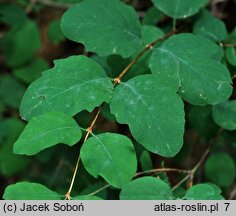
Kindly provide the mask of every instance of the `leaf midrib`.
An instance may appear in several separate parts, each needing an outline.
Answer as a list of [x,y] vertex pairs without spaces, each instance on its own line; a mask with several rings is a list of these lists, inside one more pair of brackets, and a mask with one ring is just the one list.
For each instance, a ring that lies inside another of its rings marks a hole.
[[121,187],[122,183],[121,179],[119,175],[119,170],[117,170],[117,167],[116,167],[111,155],[107,149],[105,145],[99,138],[99,137],[93,134],[93,135],[98,141],[101,145],[105,152],[106,152],[108,157],[111,162],[113,168],[114,168],[117,178]]
[[[76,88],[78,88],[77,91],[77,93],[80,89],[80,87],[86,84],[95,82],[99,80],[105,80],[103,81],[110,79],[106,77],[102,77],[104,78],[99,78],[91,80],[88,80],[83,83],[80,83],[70,87],[70,88],[65,90],[65,89],[59,93],[54,95],[50,97],[50,96],[46,98],[47,102],[50,101],[58,96],[62,95],[63,94]],[[44,100],[40,100],[39,102],[30,109],[26,109],[28,110],[27,112],[23,111],[21,112],[26,114],[23,115],[26,116],[30,114],[33,110],[37,109],[39,105],[43,102],[44,102]],[[50,87],[46,88],[45,87],[44,91],[48,91],[46,90],[52,87]],[[40,79],[44,79],[43,77]],[[54,78],[53,76],[52,78]],[[28,108],[27,106],[26,108]],[[43,80],[42,81],[43,83]]]
[[75,129],[75,127],[69,126],[63,126],[65,127],[55,128],[50,130],[45,132],[46,133],[43,133],[29,140],[30,143],[32,140],[32,142],[44,136],[57,131],[65,129]]

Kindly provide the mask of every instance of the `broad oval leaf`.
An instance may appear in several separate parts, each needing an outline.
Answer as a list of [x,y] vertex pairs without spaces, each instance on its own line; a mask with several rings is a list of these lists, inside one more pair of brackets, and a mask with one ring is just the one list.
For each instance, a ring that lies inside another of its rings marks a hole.
[[201,13],[200,17],[196,22],[194,25],[193,29],[193,33],[207,38],[216,42],[219,42],[223,40],[227,37],[227,31],[224,22],[223,22],[219,19],[215,17],[208,11],[207,10],[203,10]]
[[83,43],[88,51],[94,52],[102,56],[106,56],[112,54],[118,54],[125,58],[129,57],[141,46],[140,34],[141,30],[139,21],[134,9],[117,0],[103,0],[102,2],[98,0],[84,0],[84,1],[70,8],[62,17],[61,26],[64,35],[71,40]]
[[205,172],[208,179],[212,182],[220,186],[225,187],[230,186],[234,180],[236,176],[236,173],[234,161],[228,154],[224,153],[216,153],[218,154],[213,154],[207,159],[205,167]]
[[193,15],[198,12],[200,8],[204,6],[208,1],[208,0],[165,0],[152,0],[152,1],[157,8],[164,13],[173,18],[186,18]]
[[175,89],[164,80],[158,79],[153,75],[143,75],[134,78],[124,83],[119,84],[115,89],[113,95],[110,106],[111,106],[111,112],[115,115],[117,120],[119,123],[128,124],[132,134],[137,141],[150,151],[166,157],[171,157],[177,154],[181,148],[183,143],[184,123],[184,116],[183,103],[179,95],[175,93]]
[[226,101],[221,103],[214,106],[213,107],[213,118],[216,123],[220,126],[228,130],[236,130],[236,100],[232,100],[234,101]]
[[184,199],[191,200],[223,200],[224,198],[221,194],[220,195],[221,191],[216,185],[205,183],[201,183],[203,184],[198,184],[191,187],[186,193]]
[[173,195],[170,186],[160,179],[153,177],[143,177],[135,180],[134,180],[128,184],[123,187],[120,194],[120,199],[123,200],[169,200],[173,199]]
[[23,119],[30,120],[33,116],[37,116],[52,111],[58,111],[66,113],[72,116],[85,109],[85,110],[92,111],[97,106],[101,104],[102,102],[110,100],[113,85],[110,79],[106,75],[102,67],[87,57],[83,56],[72,56],[68,58],[55,61],[55,67],[44,72],[41,78],[33,82],[26,91],[20,107],[20,113]]
[[10,4],[6,4],[3,2],[1,2],[0,7],[0,23],[3,23],[8,25],[12,27],[23,25],[27,20],[27,18],[26,14],[23,9],[19,7],[14,4],[8,3]]
[[62,196],[55,192],[42,185],[37,183],[24,182],[20,182],[12,185],[9,185],[5,190],[3,197],[6,200],[60,200]]
[[50,112],[40,116],[34,117],[30,120],[28,124],[14,145],[14,153],[19,154],[33,155],[36,154],[42,150],[60,143],[64,143],[71,146],[77,143],[80,139],[82,134],[80,128],[76,122],[73,118],[63,113],[55,112]]
[[[6,64],[11,67],[17,67],[21,65],[25,64],[33,58],[35,53],[39,49],[41,45],[39,28],[38,27],[35,22],[26,20],[21,26],[17,26],[11,29],[11,30],[4,34],[3,38],[1,40],[1,46]],[[30,46],[29,44],[30,41]]]
[[103,177],[109,184],[115,187],[120,188],[124,185],[128,183],[133,178],[137,168],[137,163],[135,151],[131,140],[126,137],[122,135],[110,133],[103,133],[90,138],[84,143],[81,149],[81,159],[85,168],[89,173],[95,177],[99,175]]
[[171,37],[159,47],[153,50],[153,53],[149,63],[152,73],[157,75],[163,79],[169,80],[169,82],[175,85],[176,89],[179,89],[179,94],[187,101],[192,104],[197,105],[217,104],[228,99],[232,92],[231,77],[227,68],[219,61],[223,55],[222,49],[211,41],[201,37],[190,34],[180,34]]

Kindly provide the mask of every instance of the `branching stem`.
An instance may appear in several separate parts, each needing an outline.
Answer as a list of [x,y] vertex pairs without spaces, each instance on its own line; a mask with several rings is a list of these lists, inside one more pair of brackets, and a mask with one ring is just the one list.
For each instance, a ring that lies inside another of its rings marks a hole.
[[[66,201],[71,199],[71,193],[75,180],[78,170],[80,159],[80,154],[79,154],[76,164],[73,174],[73,175],[69,189],[65,196]],[[92,132],[92,130],[96,122],[101,111],[101,107],[100,106],[90,126],[88,128],[84,139],[83,141],[83,145],[86,142],[89,136]]]
[[121,79],[135,63],[145,54],[148,50],[153,49],[154,46],[158,43],[166,39],[172,35],[174,35],[177,31],[178,30],[174,29],[173,30],[164,35],[163,37],[159,38],[153,42],[145,46],[145,47],[130,63],[120,74],[119,76],[114,79],[114,85],[116,85],[120,83],[121,81]]
[[193,184],[193,179],[194,175],[199,168],[203,163],[208,155],[210,151],[210,149],[207,149],[204,154],[203,154],[201,158],[198,162],[193,168],[194,169],[189,170],[188,173],[189,171],[188,175],[187,175],[172,188],[173,191],[177,188],[184,182],[189,179],[190,179],[189,183],[189,187],[191,187]]
[[[177,30],[175,29],[166,34],[162,37],[147,45],[146,46],[134,59],[120,74],[117,78],[114,79],[114,87],[118,84],[120,83],[121,79],[136,62],[149,50],[153,48],[153,46],[162,41],[166,39],[177,32]],[[75,180],[78,170],[80,159],[80,153],[79,155],[76,164],[73,174],[73,175],[68,192],[65,194],[65,198],[66,200],[70,200],[71,198],[71,193]],[[91,133],[94,126],[101,111],[101,105],[97,113],[90,126],[88,127],[87,132],[83,141],[83,143],[85,143]],[[39,0],[41,1],[43,0]]]
[[[135,176],[136,177],[140,176],[141,175],[154,173],[163,172],[175,172],[187,174],[179,183],[172,188],[172,190],[174,190],[178,187],[184,182],[190,178],[189,187],[191,187],[193,183],[192,184],[193,178],[195,173],[202,164],[206,158],[209,153],[209,149],[206,150],[206,151],[198,162],[194,167],[193,169],[189,170],[173,168],[160,168],[148,170],[141,172],[136,173]],[[104,186],[89,194],[87,195],[90,196],[94,195],[107,188],[111,186],[108,184]],[[235,195],[234,193],[233,197]]]
[[136,177],[141,175],[154,173],[165,172],[173,172],[184,173],[188,174],[192,171],[182,169],[170,168],[158,168],[156,169],[148,170],[136,173],[135,176]]
[[107,188],[111,186],[108,184],[104,186],[89,194],[87,195],[90,196],[94,195]]

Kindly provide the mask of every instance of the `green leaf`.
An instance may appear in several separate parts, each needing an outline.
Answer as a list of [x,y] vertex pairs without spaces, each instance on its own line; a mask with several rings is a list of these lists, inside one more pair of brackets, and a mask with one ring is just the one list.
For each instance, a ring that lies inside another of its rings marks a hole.
[[[39,30],[35,22],[31,21],[26,21],[22,26],[18,26],[12,29],[4,35],[4,36],[1,42],[3,52],[6,64],[9,66],[14,67],[19,66],[25,63],[33,58],[35,53],[40,47],[40,39]],[[30,41],[30,46],[29,44]]]
[[[110,68],[108,72],[109,76],[109,77],[116,78],[131,61],[131,58],[127,58],[125,59],[123,58],[119,55],[111,55],[107,57],[107,63]],[[123,80],[125,80],[129,79],[129,77],[133,75],[132,73],[127,73],[126,75],[125,73]],[[128,79],[127,77],[128,76]]]
[[13,4],[1,4],[0,7],[0,24],[1,22],[10,26],[14,26],[21,25],[26,21],[27,21],[27,19],[26,15],[22,9],[18,7]]
[[149,170],[153,169],[152,160],[150,155],[148,151],[144,150],[141,154],[140,157],[140,161],[141,167],[143,171],[148,170]]
[[236,100],[232,100],[234,101],[226,101],[221,103],[214,106],[213,107],[213,118],[216,123],[220,126],[228,130],[236,130]]
[[226,46],[225,55],[227,60],[232,66],[236,66],[236,49],[234,45],[236,44],[236,26],[234,29],[228,36],[225,40],[224,43],[229,45],[228,46],[227,48]]
[[193,29],[193,33],[207,38],[216,42],[219,42],[223,40],[227,37],[227,31],[224,22],[213,16],[209,11],[205,10],[204,9],[201,13],[200,17],[196,22],[194,25]]
[[137,164],[135,151],[132,142],[126,137],[122,135],[109,133],[102,133],[104,134],[94,135],[94,137],[88,139],[84,144],[81,149],[81,159],[85,168],[89,173],[95,177],[99,175],[103,177],[108,183],[115,187],[120,188],[124,185],[128,183],[133,178],[137,168]]
[[183,103],[180,97],[176,93],[174,89],[164,80],[158,79],[153,75],[143,75],[134,78],[125,83],[121,83],[115,88],[111,102],[111,112],[115,115],[118,122],[122,124],[128,124],[132,134],[137,141],[150,151],[166,157],[172,157],[178,153],[181,148],[183,143],[184,121],[184,116]]
[[[146,46],[164,35],[164,32],[159,28],[154,26],[148,25],[143,25],[141,28],[141,36],[142,44],[139,50],[131,57],[127,59],[123,59],[121,56],[117,55],[112,55],[107,58],[107,62],[111,69],[109,70],[110,76],[114,78],[118,76],[129,63],[134,60],[134,59]],[[130,68],[129,73],[126,73],[122,79],[124,81],[126,81],[132,78],[140,75],[145,74],[151,73],[151,72],[148,66],[148,63],[152,52],[150,51],[151,52],[147,52],[140,57],[139,61]]]
[[133,8],[126,5],[118,0],[103,0],[101,5],[101,0],[84,0],[84,1],[72,7],[62,16],[61,27],[64,34],[67,38],[74,41],[83,43],[88,51],[94,52],[102,56],[106,56],[112,54],[118,54],[125,58],[129,57],[141,46],[140,34],[141,30],[138,18]]
[[[112,72],[113,77],[117,77],[126,66],[132,61],[133,61],[136,57],[146,46],[164,35],[164,33],[161,29],[154,26],[147,25],[143,25],[141,28],[141,35],[142,45],[141,47],[131,58],[127,59],[123,59],[119,56],[115,55],[109,57],[108,60],[109,63],[112,68],[111,72]],[[149,52],[147,52],[141,56],[137,63],[135,63],[130,69],[128,74],[127,72],[121,80],[126,81],[134,77],[144,74],[150,74],[151,72],[148,65],[150,57],[152,53],[151,49]]]
[[27,65],[26,66],[15,69],[14,72],[15,77],[16,77],[24,82],[29,84],[40,77],[41,76],[41,72],[48,69],[49,68],[48,64],[44,59],[38,58],[31,62]]
[[225,198],[220,194],[221,192],[221,190],[217,187],[210,184],[202,183],[203,184],[199,184],[195,185],[189,189],[186,193],[185,197],[184,198],[188,200],[222,200]]
[[[104,56],[106,57],[97,55],[92,55],[90,58],[96,62],[101,66],[102,66],[104,70],[107,74],[110,78],[111,77],[111,73],[110,72],[112,68],[109,66],[107,60],[109,56]],[[111,56],[113,56],[112,54]]]
[[167,184],[163,181],[160,179],[153,177],[144,177],[134,180],[128,184],[123,187],[120,194],[120,199],[123,200],[169,200],[173,199],[173,195],[171,189],[168,184]]
[[84,196],[80,196],[72,197],[72,200],[104,200],[101,198],[96,196],[86,195],[82,195]]
[[6,75],[0,78],[0,99],[4,105],[9,106],[9,107],[18,109],[20,105],[21,100],[26,89],[24,85],[23,85],[19,82],[9,75]]
[[199,11],[199,9],[203,7],[208,1],[209,0],[190,0],[192,1],[186,0],[152,0],[152,1],[157,8],[164,13],[169,16],[173,18],[186,18],[195,14]]
[[13,154],[13,145],[17,138],[24,128],[26,126],[20,120],[13,118],[9,118],[0,122],[0,172],[2,176],[6,177],[10,177],[25,169],[29,163],[30,161],[28,157]]
[[230,156],[229,154],[223,153],[217,153],[211,155],[206,162],[205,168],[205,172],[208,179],[212,182],[220,186],[225,187],[230,186],[233,182],[236,176],[236,173],[234,161]]
[[[129,61],[129,62],[133,61],[133,60],[146,46],[164,35],[164,32],[159,28],[154,26],[148,25],[143,25],[141,28],[141,34],[142,46],[137,53],[135,53]],[[151,73],[150,68],[149,70],[148,64],[152,51],[149,51],[142,56],[136,64],[134,64],[127,74],[124,76],[123,80],[127,80],[136,76],[144,74]],[[127,66],[128,64],[124,65]]]
[[144,25],[143,27],[142,25],[141,34],[141,38],[144,45],[150,44],[151,43],[159,38],[162,38],[160,37],[164,36],[164,32],[160,29],[154,26],[148,25]]
[[[234,47],[227,47],[225,53],[226,58],[227,60],[231,65],[236,67],[236,48]],[[236,44],[236,39],[235,42]]]
[[82,134],[80,128],[74,119],[63,113],[55,112],[50,112],[37,117],[33,117],[29,122],[25,129],[20,136],[14,145],[14,153],[21,154],[32,155],[36,154],[42,150],[60,143],[64,143],[71,146],[77,143],[80,139]]
[[218,127],[215,123],[212,117],[212,106],[192,106],[191,105],[190,110],[188,115],[190,124],[195,131],[201,136],[205,137],[206,138],[212,138],[217,133]]
[[142,24],[147,25],[156,25],[156,23],[158,23],[165,15],[159,10],[155,7],[151,7],[145,14],[142,21]]
[[3,197],[6,200],[60,200],[62,196],[51,190],[42,185],[37,183],[22,182],[11,185],[9,185],[5,190]]
[[179,93],[183,99],[192,104],[199,105],[216,104],[226,100],[231,94],[232,90],[230,74],[226,67],[219,61],[223,55],[222,49],[212,42],[201,37],[190,34],[180,34],[171,37],[160,46],[154,49],[149,64],[153,74],[155,74],[160,78],[168,80],[171,85],[175,86],[176,89],[179,89]]
[[[112,55],[107,58],[107,62],[108,64],[111,68],[109,72],[109,76],[113,78],[117,77],[130,62],[137,56],[138,52],[131,57],[132,58],[124,59],[118,55]],[[150,57],[150,53],[152,52],[146,52],[139,60],[136,64],[135,63],[131,69],[130,69],[128,73],[127,73],[123,76],[122,81],[126,81],[132,78],[143,74],[150,73],[152,73],[151,72],[148,66],[148,61]],[[146,44],[142,44],[142,47],[145,47]]]
[[64,40],[65,38],[61,30],[60,25],[60,19],[55,19],[57,20],[53,20],[49,25],[48,30],[48,37],[50,41],[54,44],[56,44]]
[[27,90],[24,96],[20,107],[20,111],[22,118],[29,120],[34,116],[37,116],[50,111],[57,111],[66,113],[72,116],[85,109],[91,111],[100,104],[105,101],[108,102],[111,96],[113,85],[110,79],[106,75],[103,69],[96,63],[87,57],[80,55],[82,56],[72,56],[68,58],[54,61],[55,67],[43,73],[41,78],[32,83]]

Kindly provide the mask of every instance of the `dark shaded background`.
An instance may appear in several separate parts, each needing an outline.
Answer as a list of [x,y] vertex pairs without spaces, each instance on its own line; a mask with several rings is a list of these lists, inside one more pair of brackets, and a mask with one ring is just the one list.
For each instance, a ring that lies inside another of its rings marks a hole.
[[[34,157],[30,157],[30,162],[21,170],[9,176],[0,175],[0,197],[2,197],[5,187],[10,184],[23,180],[34,181],[42,183],[53,189],[55,189],[63,194],[67,189],[79,148],[77,146],[70,148],[62,146],[45,151]],[[63,39],[58,43],[53,44],[48,37],[48,29],[51,21],[60,18],[68,6],[67,3],[60,3],[53,1],[4,1],[0,0],[0,4],[13,4],[25,11],[28,17],[36,22],[40,30],[41,46],[34,56],[45,59],[49,66],[52,67],[54,59],[63,58],[73,55],[85,54],[91,56],[92,54],[85,51],[83,46],[73,42]],[[203,139],[191,126],[187,119],[185,138],[185,142],[191,145],[187,148],[183,149],[175,159],[164,159],[158,156],[152,155],[152,161],[155,167],[159,167],[161,163],[165,162],[165,167],[176,167],[189,169],[195,165],[204,150],[204,146],[200,143],[207,143],[212,141],[212,139],[217,139],[217,134],[209,139]],[[217,17],[224,21],[229,32],[230,32],[236,27],[236,0],[213,0],[208,4],[208,9]],[[131,136],[128,127],[124,125],[119,125],[112,121],[104,114],[99,119],[95,129],[102,131],[112,131],[122,133]],[[95,188],[104,185],[103,181],[100,178],[98,181],[89,176],[81,166],[78,179],[83,179],[76,186],[77,189],[83,189],[92,184],[98,184]],[[128,4],[133,5],[141,19],[153,4],[148,0],[143,1],[135,0],[124,0]],[[17,107],[5,106],[1,113],[0,122],[12,118],[20,119]],[[0,78],[4,75],[9,75],[14,77],[13,72],[13,68],[8,66],[5,62],[3,51],[0,54]],[[94,114],[90,114],[83,112],[76,117],[80,121],[80,125],[85,127],[88,126]],[[236,198],[235,185],[223,191],[226,197]],[[156,24],[161,27],[171,24],[172,19],[165,17]],[[7,25],[0,23],[0,40],[9,29]],[[109,189],[108,198],[112,199],[117,197],[118,192],[114,189]],[[170,174],[169,179],[173,184],[178,182],[179,178],[176,174]],[[204,179],[204,174],[200,171],[195,181],[200,182]],[[236,152],[234,148],[228,147],[233,156],[236,157]],[[189,106],[186,103],[186,111],[188,114]],[[236,99],[235,91],[231,98]],[[28,84],[20,81],[26,88]],[[7,89],[13,93],[16,89]],[[234,92],[236,83],[235,78],[234,83]],[[0,124],[0,134],[2,129]],[[7,94],[10,92],[4,92]]]

